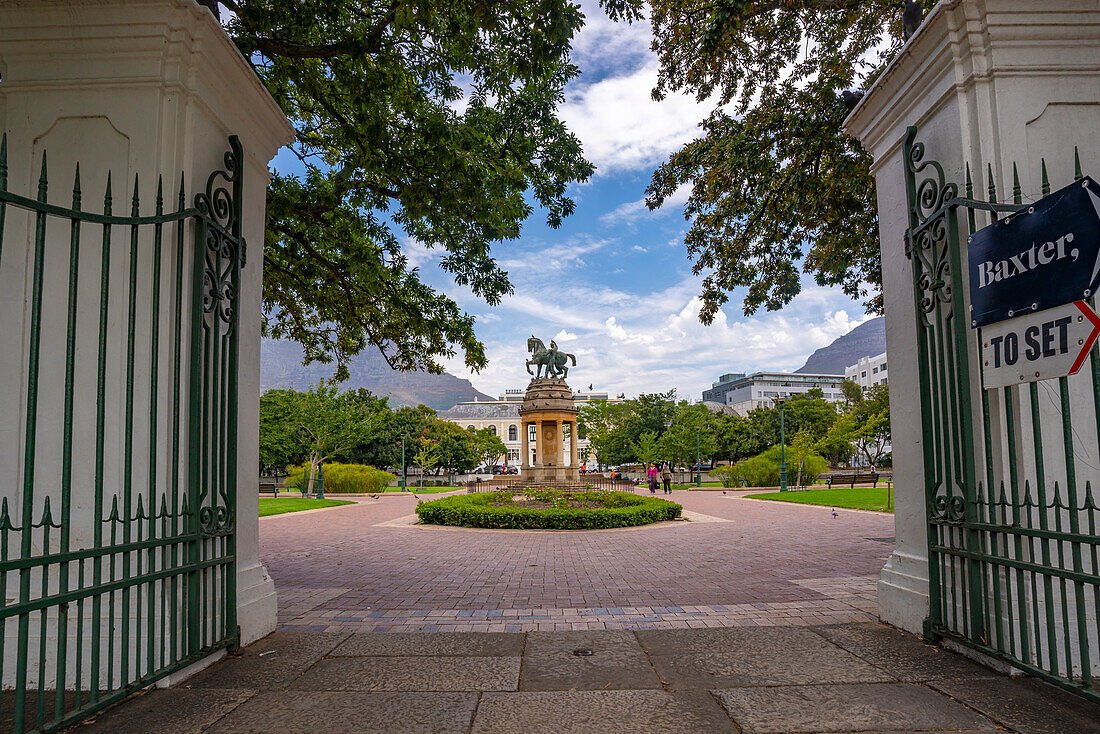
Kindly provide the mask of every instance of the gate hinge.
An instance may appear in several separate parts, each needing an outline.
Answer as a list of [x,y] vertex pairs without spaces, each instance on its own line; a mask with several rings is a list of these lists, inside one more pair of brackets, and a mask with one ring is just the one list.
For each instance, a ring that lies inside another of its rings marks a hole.
[[904,252],[907,259],[912,259],[911,244],[911,238],[910,236],[911,230],[907,229],[904,236]]

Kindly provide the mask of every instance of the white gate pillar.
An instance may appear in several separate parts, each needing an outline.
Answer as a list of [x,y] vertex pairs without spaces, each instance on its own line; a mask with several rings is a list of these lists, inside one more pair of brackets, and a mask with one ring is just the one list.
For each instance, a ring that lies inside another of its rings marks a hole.
[[[277,617],[274,585],[258,557],[257,471],[258,467],[259,340],[267,165],[279,148],[293,140],[293,128],[211,13],[191,0],[0,0],[0,130],[8,133],[9,189],[19,193],[34,192],[43,149],[48,151],[52,200],[66,203],[75,163],[79,161],[85,210],[100,212],[107,171],[111,171],[116,211],[128,213],[135,172],[141,176],[143,215],[150,210],[156,174],[164,175],[166,209],[173,209],[181,172],[185,175],[188,207],[210,173],[223,167],[228,135],[238,135],[243,148],[243,234],[248,245],[239,298],[240,340],[237,443],[237,600],[243,645],[273,631]],[[24,317],[25,281],[21,274],[0,289],[0,331],[19,334]],[[20,466],[22,438],[18,420],[0,422],[0,464],[6,469]],[[18,375],[26,368],[18,349],[0,350],[0,375]],[[0,391],[0,414],[21,416],[25,398],[14,389]],[[144,477],[147,468],[140,453],[135,459],[136,475]],[[65,333],[44,333],[42,339],[64,343]],[[29,242],[10,235],[5,244],[10,248]],[[74,491],[74,505],[90,502]],[[117,421],[108,420],[108,430],[118,430]],[[4,258],[17,256],[8,248]]]
[[1040,159],[1045,157],[1052,182],[1072,180],[1073,145],[1078,144],[1085,173],[1100,170],[1100,149],[1094,139],[1100,124],[1100,5],[1090,0],[954,0],[939,3],[845,121],[845,127],[875,159],[871,169],[876,181],[889,359],[895,489],[896,548],[881,573],[879,588],[880,618],[889,623],[918,634],[928,613],[928,565],[913,266],[905,254],[905,232],[909,223],[901,144],[907,126],[916,125],[927,156],[942,163],[946,179],[963,189],[966,162],[971,162],[976,198],[983,198],[989,182],[985,164],[990,162],[1000,201],[1010,201],[1016,161],[1024,196],[1037,196],[1040,189]]

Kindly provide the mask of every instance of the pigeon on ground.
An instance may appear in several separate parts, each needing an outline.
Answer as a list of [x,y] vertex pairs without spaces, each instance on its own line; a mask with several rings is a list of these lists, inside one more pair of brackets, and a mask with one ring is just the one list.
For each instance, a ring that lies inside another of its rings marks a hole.
[[839,516],[835,509],[832,509],[831,512],[833,518],[835,518],[839,517]]
[[903,39],[907,40],[913,36],[920,26],[923,18],[923,7],[915,0],[905,0],[902,16],[903,32]]

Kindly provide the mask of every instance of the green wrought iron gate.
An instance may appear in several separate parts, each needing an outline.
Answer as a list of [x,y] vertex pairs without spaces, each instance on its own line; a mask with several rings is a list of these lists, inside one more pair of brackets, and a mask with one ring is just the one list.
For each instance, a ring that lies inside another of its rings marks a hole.
[[18,375],[3,374],[3,391],[19,390],[20,414],[2,416],[17,442],[15,466],[4,466],[0,524],[0,730],[49,731],[64,727],[218,650],[237,645],[235,549],[238,302],[244,247],[241,231],[242,150],[236,138],[230,138],[223,169],[214,171],[188,207],[181,175],[174,211],[165,212],[163,181],[156,182],[154,213],[142,214],[136,175],[128,215],[117,214],[109,172],[100,213],[85,212],[80,167],[76,167],[69,207],[48,202],[47,153],[41,152],[36,197],[9,192],[7,137],[0,144],[0,283],[17,284],[25,294],[23,319],[0,321],[12,329],[0,335],[3,349],[22,349]]
[[[965,237],[1026,204],[1014,163],[1012,203],[999,203],[992,165],[986,167],[988,200],[975,199],[972,170],[967,163],[963,197],[917,139],[917,128],[909,128],[903,143],[909,218],[906,251],[912,262],[915,287],[929,559],[930,612],[925,625],[926,638],[948,638],[1099,702],[1100,689],[1093,677],[1100,665],[1100,574],[1097,526],[1100,516],[1092,488],[1100,476],[1100,348],[1093,346],[1087,364],[1074,376],[987,390],[982,381],[982,333],[970,325]],[[1040,166],[1041,196],[1051,192],[1046,160]],[[1083,177],[1075,149],[1074,178]]]

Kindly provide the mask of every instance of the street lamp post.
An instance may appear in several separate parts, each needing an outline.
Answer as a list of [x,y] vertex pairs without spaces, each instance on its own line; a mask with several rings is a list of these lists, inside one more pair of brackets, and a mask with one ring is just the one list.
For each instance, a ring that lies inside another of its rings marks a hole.
[[774,400],[779,404],[781,423],[781,459],[780,482],[780,491],[783,492],[787,491],[787,468],[785,458],[785,441],[784,418],[784,408],[785,398],[781,396]]
[[696,447],[697,451],[696,472],[696,482],[697,488],[701,488],[701,468],[700,445],[700,438],[699,429],[697,426],[695,430],[696,436]]
[[400,487],[401,491],[405,491],[407,487],[407,479],[405,457],[405,434],[401,438],[402,466],[402,475]]

